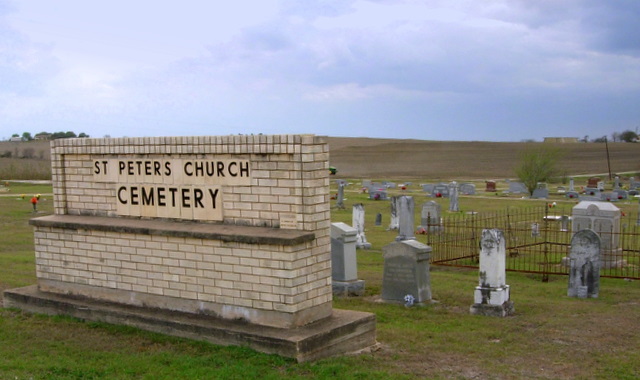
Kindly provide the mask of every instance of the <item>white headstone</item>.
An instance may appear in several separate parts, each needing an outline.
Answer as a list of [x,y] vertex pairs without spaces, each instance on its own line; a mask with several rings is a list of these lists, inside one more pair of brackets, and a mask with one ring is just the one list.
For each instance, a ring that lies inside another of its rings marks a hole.
[[510,292],[509,285],[506,284],[506,244],[504,236],[501,230],[495,229],[486,229],[482,231],[480,258],[479,279],[479,285],[475,288],[474,299],[475,303],[472,305],[470,310],[472,314],[476,314],[492,316],[506,316],[512,314],[514,310],[513,304],[510,300]]
[[600,266],[601,268],[600,253],[601,243],[600,238],[593,230],[582,230],[575,233],[571,241],[569,282],[568,287],[568,296],[582,298],[597,298],[599,290]]
[[459,211],[458,198],[458,186],[456,182],[454,180],[449,186],[449,211],[452,212],[457,212]]
[[356,238],[356,248],[367,249],[371,248],[371,243],[367,242],[364,230],[365,218],[365,212],[363,204],[354,204],[353,209],[352,222],[353,228],[355,228],[357,232]]
[[414,200],[412,196],[398,196],[398,210],[399,224],[398,235],[395,239],[398,241],[415,239],[414,229],[415,225],[414,206]]

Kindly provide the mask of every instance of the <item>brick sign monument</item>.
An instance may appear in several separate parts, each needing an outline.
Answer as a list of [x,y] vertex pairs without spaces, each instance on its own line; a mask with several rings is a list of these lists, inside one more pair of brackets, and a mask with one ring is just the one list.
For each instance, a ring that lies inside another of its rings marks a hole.
[[146,329],[224,344],[246,345],[260,351],[279,354],[303,361],[358,350],[375,344],[375,318],[372,314],[332,309],[331,256],[328,144],[322,137],[307,135],[258,136],[243,136],[71,139],[54,140],[51,145],[54,199],[54,215],[34,218],[37,285],[4,292],[5,306],[49,314],[66,314],[85,319],[132,325]]

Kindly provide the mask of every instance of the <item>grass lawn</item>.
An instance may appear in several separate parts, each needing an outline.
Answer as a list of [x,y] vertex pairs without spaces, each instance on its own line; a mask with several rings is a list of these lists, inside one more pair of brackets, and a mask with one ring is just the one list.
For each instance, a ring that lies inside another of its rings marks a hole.
[[[86,323],[69,318],[25,314],[17,310],[0,309],[0,379],[192,379],[196,378],[235,379],[257,378],[274,379],[290,378],[345,379],[480,378],[601,378],[634,379],[640,377],[640,282],[603,278],[600,287],[600,297],[596,299],[567,298],[567,276],[552,276],[547,283],[540,282],[540,276],[508,272],[507,277],[517,314],[507,318],[493,318],[469,315],[478,274],[476,270],[432,266],[431,285],[434,301],[430,306],[409,308],[375,302],[380,293],[383,264],[382,247],[395,239],[396,232],[384,230],[388,224],[388,202],[373,202],[351,185],[347,192],[346,210],[332,210],[332,220],[351,224],[351,204],[364,202],[367,214],[367,237],[374,247],[370,250],[358,252],[359,277],[367,282],[365,297],[334,300],[334,307],[376,313],[379,350],[361,355],[327,359],[303,364],[276,356],[257,353],[242,347],[223,347],[141,331],[136,329],[99,323]],[[0,222],[3,234],[0,244],[0,289],[6,289],[35,283],[33,231],[27,220],[34,216],[28,197],[4,196],[0,198]],[[474,197],[460,197],[461,211],[486,211],[511,207],[522,207],[542,202],[480,194]],[[12,185],[12,194],[50,194],[51,187]],[[45,196],[39,207],[39,216],[52,212],[52,201]],[[635,214],[638,203],[629,202],[616,205]],[[412,193],[416,198],[416,207],[426,200],[416,186]],[[375,215],[378,211],[384,215],[382,227],[374,226]],[[446,211],[447,200],[437,199]],[[565,204],[559,196],[555,202]]]

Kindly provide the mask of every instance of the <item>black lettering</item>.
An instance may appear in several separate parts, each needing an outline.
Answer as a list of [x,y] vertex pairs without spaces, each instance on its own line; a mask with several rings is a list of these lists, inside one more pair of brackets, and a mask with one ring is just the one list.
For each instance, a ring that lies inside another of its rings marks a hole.
[[190,208],[191,206],[189,202],[190,198],[189,193],[190,189],[188,188],[183,188],[182,190],[181,188],[182,207],[186,208]]
[[186,162],[184,166],[184,173],[188,175],[188,176],[192,176],[193,175],[193,171],[189,171],[188,167],[193,166],[193,163],[189,161],[190,162]]
[[212,208],[215,209],[216,209],[216,200],[219,190],[220,189],[215,189],[215,191],[212,191],[212,189],[208,189],[209,192],[211,197],[212,203]]
[[240,165],[240,176],[243,177],[249,177],[249,163],[248,161],[243,163],[241,161]]
[[100,164],[99,166],[100,162],[99,161],[95,161],[94,164],[95,167],[94,174],[100,174]]
[[127,174],[130,175],[134,175],[134,169],[133,164],[135,163],[132,161],[127,161]]
[[144,162],[145,170],[145,175],[151,175],[152,173],[152,168],[151,166],[152,162],[150,161],[146,161]]
[[119,173],[121,176],[126,168],[126,165],[124,161],[119,161]]
[[200,161],[195,163],[195,175],[198,176],[203,176],[204,174],[204,165],[202,161]]
[[206,163],[206,174],[209,178],[210,177],[214,176],[215,172],[215,168],[213,162],[209,161],[207,162]]
[[170,176],[171,174],[171,166],[169,161],[168,161],[166,162],[165,163],[165,176]]
[[136,186],[131,186],[130,191],[130,195],[131,205],[139,205],[139,201],[137,199],[139,198],[138,187]]
[[149,193],[146,192],[146,188],[142,186],[141,191],[142,189],[142,205],[149,205],[153,206],[154,204],[154,194],[153,187],[149,188]]
[[199,208],[197,207],[204,208],[204,206],[202,202],[203,195],[203,191],[201,189],[197,188],[195,188],[194,191],[194,208]]
[[225,167],[224,169],[224,162],[218,161],[217,164],[217,173],[218,177],[222,177],[226,176],[224,174]]
[[141,161],[136,161],[137,169],[137,174],[139,175],[143,174],[142,173],[141,167],[143,162]]
[[238,173],[237,171],[232,171],[232,168],[237,166],[238,164],[237,162],[233,161],[228,165],[228,170],[229,174],[233,177],[235,177],[239,174]]
[[118,201],[122,204],[127,204],[127,200],[122,198],[122,191],[125,190],[126,192],[126,186],[122,186],[118,189],[117,194]]
[[176,188],[169,188],[169,191],[171,194],[172,207],[176,207],[176,192],[179,190]]
[[165,188],[163,187],[158,187],[157,190],[158,206],[162,206],[162,207],[166,206],[165,199],[166,197],[165,192]]
[[154,168],[154,175],[159,176],[161,176],[160,170],[161,168],[161,163],[159,161],[155,161],[153,162]]

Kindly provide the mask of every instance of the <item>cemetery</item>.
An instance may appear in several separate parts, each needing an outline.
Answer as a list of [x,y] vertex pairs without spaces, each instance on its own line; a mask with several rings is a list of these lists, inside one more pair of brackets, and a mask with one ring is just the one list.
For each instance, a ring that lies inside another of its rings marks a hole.
[[[122,370],[100,363],[104,341],[148,352],[147,341],[160,342],[158,350],[177,356],[173,363],[188,359],[187,351],[211,361],[224,355],[227,367],[238,362],[237,371],[273,376],[284,371],[288,377],[456,378],[585,377],[632,378],[638,374],[637,319],[640,312],[640,219],[638,198],[628,194],[640,186],[626,175],[615,179],[574,176],[566,183],[539,184],[533,197],[523,193],[516,179],[458,177],[438,178],[330,175],[323,138],[266,136],[251,142],[248,138],[200,138],[168,139],[151,152],[147,143],[128,138],[123,147],[96,144],[59,146],[52,153],[55,187],[21,185],[24,193],[45,193],[36,215],[12,211],[22,222],[12,225],[17,234],[4,240],[30,259],[3,262],[1,281],[5,306],[0,319],[6,329],[31,331],[44,322],[57,341],[83,347],[82,352],[61,350],[61,364],[35,367],[40,375],[62,370],[75,354],[87,363],[76,371],[87,374],[95,367],[106,378]],[[45,334],[34,334],[28,342],[14,335],[3,335],[4,341],[26,348],[38,342],[50,356],[56,346]],[[30,313],[55,314],[48,307],[77,319],[42,319]],[[123,324],[161,333],[152,336],[122,328]],[[12,210],[22,201],[2,197],[3,207]],[[99,304],[123,304],[124,309],[104,312]],[[195,346],[190,339],[209,341],[217,345]],[[135,315],[136,307],[148,308],[156,313]],[[134,269],[126,266],[134,256],[142,260]],[[9,364],[10,373],[26,373]],[[95,297],[95,304],[76,301]],[[102,337],[113,328],[112,338]]]

